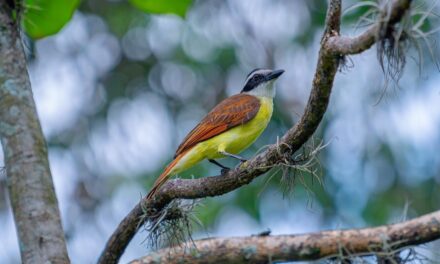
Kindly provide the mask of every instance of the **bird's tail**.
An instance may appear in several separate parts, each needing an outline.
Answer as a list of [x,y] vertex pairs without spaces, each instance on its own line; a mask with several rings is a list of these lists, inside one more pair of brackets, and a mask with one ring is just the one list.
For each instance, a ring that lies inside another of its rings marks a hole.
[[171,171],[178,162],[183,156],[183,152],[182,154],[177,156],[173,161],[169,163],[160,176],[158,177],[149,193],[148,192],[147,199],[151,199],[157,192],[164,183],[168,180],[171,175],[170,174]]

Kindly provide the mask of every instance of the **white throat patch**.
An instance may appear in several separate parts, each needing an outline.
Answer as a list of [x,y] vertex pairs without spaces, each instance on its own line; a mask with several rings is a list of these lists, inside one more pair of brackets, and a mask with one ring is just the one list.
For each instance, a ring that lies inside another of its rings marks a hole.
[[275,93],[276,93],[274,86],[274,84],[275,80],[270,80],[272,81],[265,82],[259,85],[250,91],[246,92],[247,93],[251,95],[263,97],[267,97],[271,98],[275,97]]

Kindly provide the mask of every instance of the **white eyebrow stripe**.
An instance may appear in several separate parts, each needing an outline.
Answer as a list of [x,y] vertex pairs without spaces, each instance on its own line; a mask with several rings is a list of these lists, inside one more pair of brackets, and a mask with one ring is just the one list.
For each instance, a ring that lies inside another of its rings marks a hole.
[[249,75],[245,81],[245,86],[251,78],[257,74],[266,74],[272,71],[268,69],[259,69],[257,70],[256,70]]

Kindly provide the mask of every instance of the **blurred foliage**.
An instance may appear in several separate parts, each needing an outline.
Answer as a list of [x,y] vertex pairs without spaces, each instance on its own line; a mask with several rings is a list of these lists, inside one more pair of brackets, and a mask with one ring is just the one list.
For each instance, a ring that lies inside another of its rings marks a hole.
[[78,6],[81,0],[24,0],[24,9],[23,22],[24,28],[27,34],[34,39],[38,39],[55,34],[70,20],[74,12]]
[[130,0],[129,2],[133,4],[136,7],[145,12],[156,14],[176,14],[182,17],[184,17],[192,1],[193,0],[135,0]]
[[[24,0],[24,6],[23,25],[26,32],[32,39],[38,39],[55,34],[63,28],[65,24],[69,22],[78,6],[81,0]],[[130,3],[137,8],[145,12],[156,14],[175,14],[184,17],[188,9],[192,2],[192,0],[129,0]],[[117,24],[121,24],[121,16],[114,16],[113,14],[110,16],[118,19]],[[127,17],[126,17],[125,21],[131,20]]]

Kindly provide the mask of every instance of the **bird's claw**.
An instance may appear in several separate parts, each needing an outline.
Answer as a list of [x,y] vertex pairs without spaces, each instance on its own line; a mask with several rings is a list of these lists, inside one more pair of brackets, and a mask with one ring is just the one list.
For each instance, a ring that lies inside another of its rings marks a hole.
[[224,175],[228,173],[231,169],[229,168],[222,168],[221,171],[221,175]]

